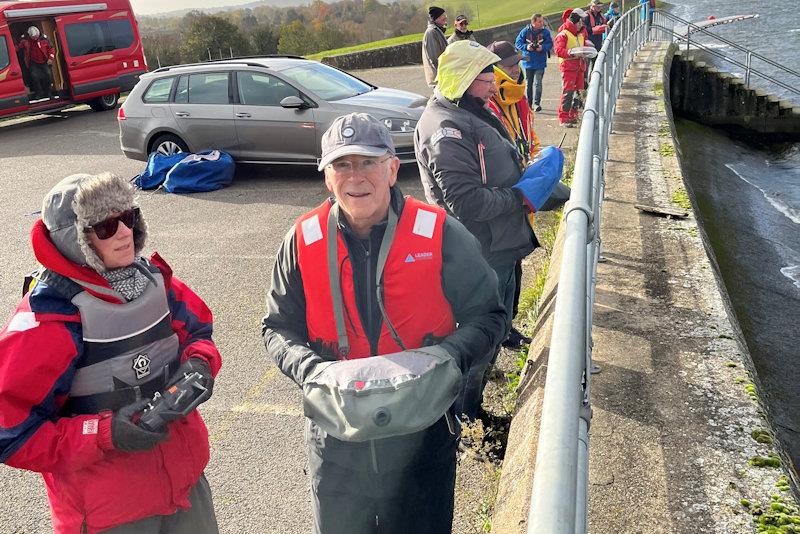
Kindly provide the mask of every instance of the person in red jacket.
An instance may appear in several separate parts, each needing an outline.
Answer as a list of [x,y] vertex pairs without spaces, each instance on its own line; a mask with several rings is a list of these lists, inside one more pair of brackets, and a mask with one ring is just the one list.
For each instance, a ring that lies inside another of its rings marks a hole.
[[560,124],[570,128],[577,124],[579,103],[578,98],[578,92],[584,90],[584,77],[585,63],[584,59],[570,55],[568,50],[585,45],[585,32],[583,20],[586,15],[582,9],[567,9],[562,16],[563,23],[554,41],[554,50],[559,59],[559,66],[562,76],[562,94],[558,114]]
[[197,409],[165,417],[166,424],[143,425],[142,415],[150,398],[192,378],[200,401],[210,395],[222,359],[212,339],[212,314],[203,301],[179,279],[156,253],[149,260],[139,257],[148,232],[143,216],[134,201],[134,188],[125,180],[110,174],[84,175],[67,176],[44,197],[42,216],[34,225],[31,236],[34,254],[41,267],[34,276],[36,283],[22,299],[7,325],[0,332],[0,461],[10,466],[40,472],[46,485],[55,533],[64,534],[105,532],[146,534],[187,532],[212,534],[218,531],[209,487],[203,473],[209,459],[208,431]]
[[27,29],[26,35],[17,45],[17,50],[23,51],[24,64],[28,71],[33,93],[33,99],[48,98],[52,82],[51,67],[55,58],[54,50],[47,39],[42,36],[40,31],[36,26],[32,26]]

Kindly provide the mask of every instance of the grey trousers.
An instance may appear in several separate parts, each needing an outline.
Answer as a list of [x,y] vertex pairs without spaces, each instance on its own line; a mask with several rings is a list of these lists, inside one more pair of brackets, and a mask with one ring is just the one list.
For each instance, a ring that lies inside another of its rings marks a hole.
[[218,527],[215,515],[210,487],[203,473],[196,485],[192,489],[189,496],[191,506],[190,510],[180,510],[169,516],[155,516],[118,526],[102,532],[109,534],[218,534]]
[[456,452],[457,442],[453,441],[452,445],[439,457],[427,464],[405,469],[374,474],[349,468],[321,460],[313,450],[309,450],[309,472],[312,488],[313,534],[449,534],[452,528],[456,467]]

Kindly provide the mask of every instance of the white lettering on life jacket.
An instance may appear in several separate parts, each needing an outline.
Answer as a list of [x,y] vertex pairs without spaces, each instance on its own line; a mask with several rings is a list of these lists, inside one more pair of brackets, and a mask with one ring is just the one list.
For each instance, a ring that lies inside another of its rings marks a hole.
[[436,218],[436,213],[425,210],[418,209],[412,231],[415,234],[428,238],[432,238],[435,226]]
[[318,215],[314,215],[313,217],[302,221],[302,231],[305,245],[309,245],[323,238]]

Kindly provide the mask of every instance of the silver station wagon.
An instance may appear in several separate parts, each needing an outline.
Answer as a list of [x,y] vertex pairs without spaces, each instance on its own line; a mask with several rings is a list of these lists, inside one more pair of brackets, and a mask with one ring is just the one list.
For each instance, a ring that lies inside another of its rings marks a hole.
[[143,75],[118,112],[121,149],[128,158],[146,160],[151,152],[169,154],[217,149],[227,152],[239,162],[288,164],[316,164],[320,155],[320,137],[336,117],[353,112],[366,112],[385,123],[392,134],[399,159],[405,163],[414,161],[413,131],[427,101],[422,95],[394,89],[377,87],[338,69],[299,57],[287,56],[263,56],[161,68]]

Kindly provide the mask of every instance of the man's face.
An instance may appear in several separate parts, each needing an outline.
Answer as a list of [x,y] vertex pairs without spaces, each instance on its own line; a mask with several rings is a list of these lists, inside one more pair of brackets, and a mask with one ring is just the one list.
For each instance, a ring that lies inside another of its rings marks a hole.
[[583,19],[579,19],[579,20],[575,25],[577,31],[581,31],[583,29],[584,25]]
[[444,13],[434,20],[434,23],[441,27],[446,27],[447,25],[447,17],[446,13]]
[[471,95],[480,99],[487,103],[497,92],[497,88],[494,73],[480,73],[468,88],[466,92]]
[[468,22],[465,18],[461,20],[455,22],[455,28],[462,32],[466,32],[468,28]]
[[512,80],[516,81],[520,78],[521,70],[519,63],[516,63],[510,66],[502,65],[501,64],[501,68]]
[[390,201],[390,187],[395,184],[400,163],[396,157],[387,154],[379,157],[350,155],[339,158],[325,168],[325,182],[328,189],[335,197],[347,220],[356,232],[365,228],[367,233],[372,226],[380,222],[386,215]]
[[532,22],[533,28],[538,29],[542,29],[544,25],[544,20],[543,18],[539,18],[537,19],[532,19]]
[[600,6],[597,4],[592,3],[590,7],[590,10],[594,12],[599,12],[600,10]]

